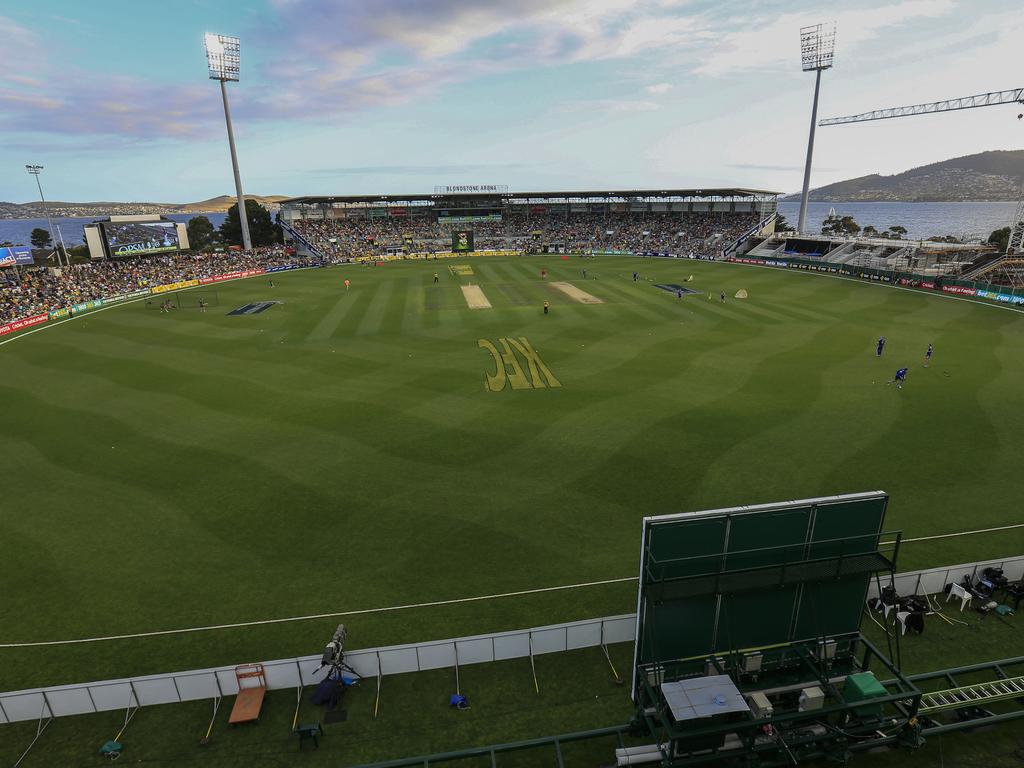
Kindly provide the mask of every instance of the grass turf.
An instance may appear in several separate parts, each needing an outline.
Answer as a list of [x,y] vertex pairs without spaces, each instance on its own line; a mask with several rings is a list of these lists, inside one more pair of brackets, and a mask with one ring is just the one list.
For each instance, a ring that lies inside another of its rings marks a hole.
[[[472,259],[475,275],[460,278],[430,262],[305,271],[220,285],[218,307],[163,315],[134,304],[95,313],[0,347],[0,448],[7,459],[0,532],[5,578],[0,643],[76,638],[406,604],[634,575],[637,538],[642,515],[881,488],[892,493],[888,526],[918,536],[1017,522],[1022,493],[1024,326],[1019,313],[862,283],[723,264],[604,258],[583,263],[541,257]],[[60,648],[58,664],[51,649],[0,649],[0,690],[316,653],[339,620],[326,620]],[[624,584],[349,619],[354,648],[523,627],[632,611],[634,588]],[[487,392],[483,381],[495,365],[477,340],[526,336],[563,386],[557,389]],[[902,570],[1024,552],[1024,532],[910,543],[902,552]],[[691,272],[700,291],[750,291],[748,300],[677,299],[647,281],[681,283]],[[605,301],[583,306],[538,279],[540,267]],[[468,281],[480,285],[494,309],[469,310],[459,288]],[[261,299],[283,302],[257,316],[227,317],[228,310]],[[903,392],[884,384],[902,364],[912,369]],[[882,333],[890,340],[883,360],[874,358],[874,340]],[[926,371],[920,360],[929,341],[936,345],[936,358]]]

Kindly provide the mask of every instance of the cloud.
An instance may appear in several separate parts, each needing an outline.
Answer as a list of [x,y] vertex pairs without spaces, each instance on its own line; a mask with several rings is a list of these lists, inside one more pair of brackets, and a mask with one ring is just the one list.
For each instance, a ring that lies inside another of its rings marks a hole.
[[501,164],[484,164],[448,164],[426,165],[388,165],[362,166],[316,169],[310,172],[316,175],[335,176],[342,175],[346,176],[365,175],[412,175],[435,176],[446,174],[455,174],[499,170],[518,169],[530,167],[530,165],[521,163]]
[[663,82],[646,86],[644,90],[648,93],[654,95],[661,95],[666,93],[674,87],[671,84]]
[[[768,164],[748,163],[730,163],[728,167],[744,170],[775,171],[788,171],[786,172],[798,171],[802,172],[805,169],[803,165]],[[818,167],[817,165],[813,167],[816,172],[834,172],[839,169],[834,168]]]
[[[767,16],[745,20],[741,30],[728,33],[695,70],[699,74],[721,76],[750,70],[780,68],[792,69],[796,62],[799,51],[798,31],[800,27],[827,21],[819,11]],[[956,9],[955,0],[905,0],[890,5],[842,11],[835,15],[837,60],[852,53],[857,47],[880,36],[884,30],[912,21],[948,15]]]

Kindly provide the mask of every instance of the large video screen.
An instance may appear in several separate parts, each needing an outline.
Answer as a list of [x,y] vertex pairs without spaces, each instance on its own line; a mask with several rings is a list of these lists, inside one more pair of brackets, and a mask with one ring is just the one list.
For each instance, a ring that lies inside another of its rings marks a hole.
[[457,253],[462,252],[470,252],[474,251],[474,234],[472,230],[457,230],[452,232],[452,251]]
[[114,257],[118,257],[174,251],[180,248],[174,222],[105,222],[103,227],[110,255]]

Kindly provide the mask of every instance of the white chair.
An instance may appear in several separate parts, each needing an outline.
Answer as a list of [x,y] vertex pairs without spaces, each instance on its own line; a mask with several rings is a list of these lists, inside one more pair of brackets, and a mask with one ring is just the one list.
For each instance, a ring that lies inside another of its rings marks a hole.
[[896,620],[901,626],[901,635],[905,635],[907,630],[906,619],[911,615],[911,611],[896,611]]
[[972,595],[965,588],[960,585],[953,583],[947,598],[947,603],[951,601],[955,596],[961,599],[961,612],[972,603]]

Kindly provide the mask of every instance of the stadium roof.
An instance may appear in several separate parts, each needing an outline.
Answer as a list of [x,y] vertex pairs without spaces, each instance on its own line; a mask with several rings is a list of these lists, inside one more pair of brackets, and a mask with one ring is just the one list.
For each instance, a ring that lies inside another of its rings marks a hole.
[[575,199],[627,199],[674,198],[734,198],[776,196],[780,192],[743,188],[697,188],[691,189],[657,190],[601,190],[530,192],[481,192],[390,195],[308,196],[294,197],[281,201],[281,205],[317,205],[339,203],[345,204],[423,202],[454,199],[481,200],[502,199],[507,200],[554,199],[560,200]]

